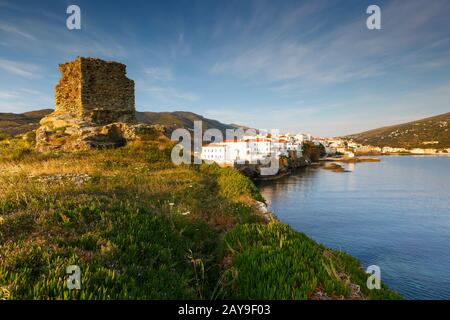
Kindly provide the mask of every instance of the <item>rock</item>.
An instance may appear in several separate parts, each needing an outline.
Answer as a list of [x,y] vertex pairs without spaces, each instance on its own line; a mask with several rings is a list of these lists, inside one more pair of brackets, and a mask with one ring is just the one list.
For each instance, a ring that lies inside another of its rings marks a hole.
[[252,167],[248,165],[239,165],[235,164],[235,168],[239,170],[241,173],[250,178],[254,178],[258,176],[258,173],[255,167]]
[[72,126],[67,126],[61,129],[52,127],[42,126],[36,131],[37,149],[42,152],[59,150],[68,151],[98,149],[114,148],[123,146],[130,142],[141,140],[141,134],[150,131],[155,131],[162,135],[165,134],[164,128],[158,125],[132,124],[118,122],[102,126],[92,126],[88,124],[79,124]]
[[264,220],[265,223],[268,223],[276,219],[272,212],[269,211],[266,204],[263,202],[258,201],[254,200],[253,202],[254,204],[253,206],[255,211],[257,215],[261,216]]
[[55,111],[42,119],[36,133],[36,146],[39,151],[44,151],[62,150],[66,151],[81,150],[96,148],[109,148],[120,147],[131,141],[139,139],[140,134],[152,131],[156,131],[165,134],[165,127],[155,125],[138,124],[135,116],[134,93],[134,81],[126,78],[126,66],[117,62],[104,61],[99,59],[79,57],[73,61],[59,65],[62,76],[55,89]]
[[330,164],[322,167],[323,169],[328,170],[335,172],[349,172],[348,170],[344,170],[346,169],[340,165],[336,163],[332,163]]
[[87,174],[79,173],[68,173],[66,174],[62,174],[46,175],[36,176],[30,175],[30,178],[33,178],[40,182],[48,182],[52,183],[56,181],[71,180],[77,184],[78,185],[84,184],[92,179],[92,177]]

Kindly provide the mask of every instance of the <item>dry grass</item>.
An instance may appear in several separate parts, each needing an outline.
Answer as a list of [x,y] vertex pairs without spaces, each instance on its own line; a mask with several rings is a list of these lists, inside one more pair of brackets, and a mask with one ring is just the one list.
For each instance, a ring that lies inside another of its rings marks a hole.
[[[0,145],[0,299],[131,299],[278,298],[307,298],[311,291],[324,286],[328,293],[347,293],[347,289],[339,280],[331,279],[317,255],[324,249],[313,241],[278,222],[265,227],[261,216],[254,213],[255,199],[263,200],[254,184],[247,178],[231,168],[221,168],[215,165],[174,166],[170,160],[171,143],[164,136],[118,149],[86,152],[40,154],[33,151],[32,143],[18,138]],[[79,265],[82,271],[82,290],[68,290],[65,281],[67,265]],[[364,275],[355,259],[340,258],[341,268],[359,283],[364,283]],[[386,290],[376,298],[397,297]],[[224,264],[224,257],[231,257],[228,263]],[[307,269],[307,265],[314,265],[314,270]],[[280,267],[286,277],[280,277]]]
[[[32,143],[16,139],[0,146],[0,273],[0,298],[23,299],[72,298],[83,299],[138,298],[198,298],[211,296],[220,275],[219,259],[217,247],[223,233],[239,223],[259,221],[248,206],[227,195],[251,194],[252,190],[243,188],[232,192],[219,183],[220,177],[229,174],[230,169],[215,168],[211,171],[200,166],[174,166],[170,160],[171,142],[162,136],[154,140],[130,145],[120,149],[84,152],[39,154],[33,151]],[[65,266],[75,264],[82,266],[84,288],[79,292],[69,292],[64,284]],[[201,287],[197,280],[199,275],[196,268],[200,260],[205,268]]]

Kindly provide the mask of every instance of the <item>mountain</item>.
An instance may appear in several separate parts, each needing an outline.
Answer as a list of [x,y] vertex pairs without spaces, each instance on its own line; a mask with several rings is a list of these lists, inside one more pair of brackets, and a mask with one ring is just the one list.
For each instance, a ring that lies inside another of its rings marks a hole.
[[[234,124],[225,124],[213,119],[204,118],[203,116],[191,112],[178,111],[174,112],[136,112],[137,119],[141,122],[151,124],[156,124],[156,123],[164,125],[170,129],[182,128],[193,129],[194,127],[194,121],[202,121],[203,130],[211,128],[216,128],[223,132],[227,129],[241,128],[246,129],[247,127]],[[4,133],[13,135],[26,133],[27,132],[38,128],[40,119],[52,112],[54,110],[48,109],[44,109],[20,114],[8,113],[0,113],[0,134]]]
[[343,137],[365,145],[370,145],[383,147],[387,146],[409,148],[450,148],[450,112],[443,114],[427,118],[402,124],[383,127],[356,134],[350,135]]
[[54,110],[48,109],[44,109],[35,111],[27,112],[21,114],[7,113],[0,113],[0,133],[5,133],[13,135],[25,133],[38,128],[40,119],[52,112]]
[[218,129],[223,132],[227,129],[233,129],[238,128],[247,129],[247,127],[234,124],[225,124],[220,122],[216,120],[205,118],[202,116],[191,112],[181,111],[177,111],[173,112],[137,112],[136,114],[137,120],[144,123],[153,124],[161,124],[171,129],[182,128],[194,129],[194,121],[202,121],[202,126],[203,130],[206,130],[212,128]]

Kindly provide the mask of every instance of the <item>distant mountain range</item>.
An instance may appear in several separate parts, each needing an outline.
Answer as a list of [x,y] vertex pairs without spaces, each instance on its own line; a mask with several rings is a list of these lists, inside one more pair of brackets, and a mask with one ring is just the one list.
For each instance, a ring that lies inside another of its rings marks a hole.
[[[356,134],[343,137],[365,145],[399,147],[410,148],[450,148],[450,112],[447,113],[411,122],[379,128]],[[136,112],[137,121],[150,124],[161,124],[171,129],[181,128],[194,129],[194,121],[202,121],[203,130],[214,128],[221,130],[223,132],[227,129],[241,128],[248,129],[248,127],[235,124],[226,124],[216,120],[205,118],[202,116],[191,112],[179,111],[174,112]],[[40,119],[53,111],[52,109],[44,109],[42,110],[32,111],[19,114],[9,113],[0,113],[0,133],[5,133],[13,135],[25,133],[38,128]]]
[[53,111],[54,110],[48,109],[44,109],[42,110],[27,112],[19,114],[11,113],[0,113],[0,133],[5,133],[13,135],[25,133],[38,128],[40,119]]
[[378,146],[383,147],[387,146],[409,148],[450,148],[450,112],[443,114],[427,118],[402,124],[384,127],[346,136],[344,138],[353,140],[358,143],[366,145]]
[[[227,129],[242,128],[247,130],[247,127],[234,124],[225,124],[213,119],[204,118],[203,116],[191,112],[178,111],[174,112],[137,112],[136,115],[138,121],[150,124],[161,124],[171,129],[181,128],[194,129],[194,121],[202,121],[203,130],[214,128],[221,130],[223,132]],[[5,133],[13,135],[22,134],[38,128],[40,119],[52,112],[52,109],[43,109],[19,114],[9,113],[0,113],[0,133]]]
[[181,111],[177,111],[173,112],[137,112],[136,114],[137,120],[144,123],[153,124],[161,124],[172,129],[181,128],[194,129],[194,121],[202,121],[202,126],[203,130],[211,129],[215,128],[223,132],[227,129],[232,129],[239,128],[248,129],[248,127],[243,126],[235,124],[225,124],[216,120],[206,118],[200,115],[191,112]]

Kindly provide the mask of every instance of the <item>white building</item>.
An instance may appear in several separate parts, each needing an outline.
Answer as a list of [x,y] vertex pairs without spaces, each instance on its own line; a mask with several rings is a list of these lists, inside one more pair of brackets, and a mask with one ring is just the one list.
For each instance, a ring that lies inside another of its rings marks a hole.
[[279,156],[286,156],[288,155],[286,143],[278,140],[273,140],[271,144],[271,151],[274,155]]
[[[388,147],[379,148],[382,153],[396,153],[405,152],[409,152],[406,148]],[[362,149],[364,147],[360,147],[358,151]]]
[[271,140],[267,138],[255,138],[257,139],[247,140],[248,147],[250,151],[250,161],[251,163],[255,163],[260,160],[262,160],[267,157],[271,155]]
[[226,145],[222,143],[212,143],[210,144],[202,147],[201,155],[200,158],[205,160],[212,161],[219,163],[226,163]]
[[286,143],[286,149],[289,151],[294,151],[296,153],[297,157],[301,157],[302,155],[302,144],[296,143],[295,143],[289,142],[291,143]]
[[243,139],[237,141],[233,140],[229,140],[219,143],[213,143],[203,146],[201,151],[200,158],[209,161],[213,161],[220,164],[249,163],[257,163],[273,155],[280,156],[288,156],[290,151],[295,151],[298,157],[302,156],[302,143],[296,142],[294,137],[290,137],[283,135],[275,137],[268,135],[259,135],[255,136],[244,136]]

